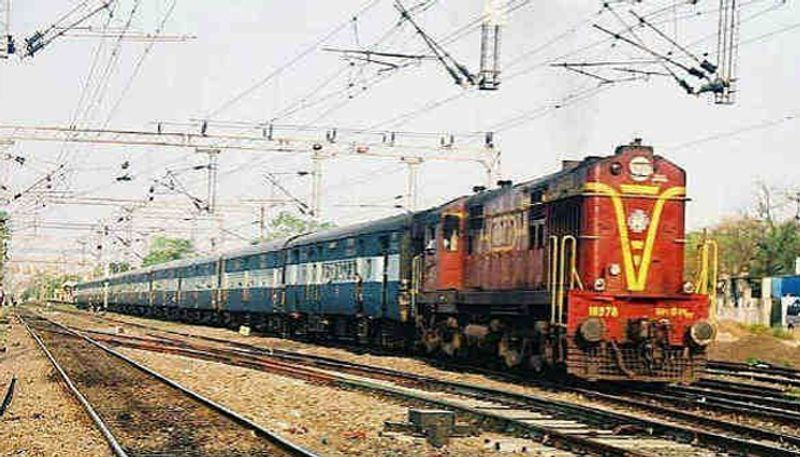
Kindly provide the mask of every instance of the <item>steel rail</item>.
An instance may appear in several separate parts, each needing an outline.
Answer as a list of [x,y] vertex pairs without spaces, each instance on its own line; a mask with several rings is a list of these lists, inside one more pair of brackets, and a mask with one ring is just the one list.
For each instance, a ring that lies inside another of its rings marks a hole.
[[127,453],[90,403],[78,389],[63,369],[59,364],[41,339],[28,324],[22,316],[18,316],[23,325],[53,366],[69,389],[86,411],[106,440],[113,453],[117,457],[128,457]]
[[12,376],[12,378],[7,387],[5,394],[3,398],[2,404],[0,404],[0,417],[2,417],[5,413],[9,407],[13,397],[17,380],[16,376]]
[[224,415],[240,425],[250,429],[259,436],[266,439],[290,455],[300,457],[319,457],[318,455],[304,448],[289,441],[277,434],[264,428],[234,411],[199,394],[132,359],[108,347],[97,341],[58,322],[42,317],[46,321],[52,323],[70,334],[80,338],[109,354],[126,362],[135,368],[190,397],[204,405]]
[[800,413],[800,401],[796,398],[792,398],[784,396],[773,396],[767,391],[760,394],[733,392],[721,390],[717,388],[688,386],[668,386],[667,391],[689,396],[708,398],[718,398],[722,399],[748,403],[764,407],[780,409],[786,411],[792,411]]
[[798,388],[800,388],[800,378],[796,378],[779,377],[783,375],[771,374],[761,371],[750,370],[742,371],[731,371],[722,369],[707,367],[706,373],[715,375],[728,376],[775,384],[786,385]]
[[[442,390],[478,397],[505,398],[515,404],[532,405],[540,409],[552,411],[554,407],[564,416],[585,421],[590,415],[596,423],[613,423],[621,425],[635,424],[645,429],[658,430],[662,436],[676,436],[687,442],[699,441],[714,448],[731,447],[749,452],[753,455],[772,456],[798,456],[800,453],[737,438],[666,423],[564,402],[462,383],[447,381],[401,372],[395,370],[345,362],[327,357],[296,353],[280,350],[267,350],[243,343],[232,342],[217,338],[199,336],[200,339],[223,343],[227,342],[241,348],[227,350],[239,356],[254,356],[254,351],[260,356],[301,361],[331,370],[364,372],[368,370],[373,375],[378,374],[382,379],[393,380],[404,379],[411,383],[420,383],[437,386]],[[738,424],[712,419],[689,413],[683,413],[682,419],[760,439],[800,446],[800,438],[780,435],[775,433]],[[158,341],[174,345],[177,352],[190,351],[185,354],[191,356],[191,351],[200,352],[197,347],[181,341],[158,336]],[[646,407],[649,411],[670,412],[673,417],[677,415],[675,410],[625,399],[627,406]],[[126,335],[122,339],[131,339],[146,345],[146,338]],[[433,402],[436,407],[459,408],[459,405]],[[465,413],[485,415],[487,412],[461,408]],[[216,348],[205,348],[222,357],[219,353],[226,351]],[[368,383],[360,386],[374,390],[375,386]],[[119,338],[119,335],[104,333],[108,338]],[[586,390],[579,393],[600,394],[593,391]],[[616,400],[607,394],[604,400]],[[228,359],[226,363],[240,364]],[[383,393],[396,394],[393,390]],[[565,385],[566,389],[577,390]],[[149,342],[156,343],[156,339]]]
[[706,387],[729,392],[733,392],[746,393],[760,395],[768,394],[774,396],[785,396],[788,389],[784,387],[775,387],[764,385],[759,385],[750,383],[738,382],[709,378],[702,378],[692,385],[702,387]]
[[716,410],[728,413],[737,414],[741,414],[742,411],[746,411],[748,415],[770,420],[778,421],[793,425],[800,423],[800,413],[793,411],[780,409],[744,401],[737,401],[709,395],[664,393],[657,392],[635,391],[634,393],[650,399],[664,401],[691,406],[700,406],[706,409]]
[[674,419],[692,423],[701,424],[706,427],[715,428],[735,433],[755,439],[788,444],[800,448],[800,436],[778,433],[752,426],[722,420],[674,408],[658,405],[653,403],[589,389],[573,387],[572,390],[590,398],[600,401],[605,401],[644,410]]
[[728,371],[747,371],[768,374],[773,374],[787,377],[800,379],[800,370],[786,367],[779,367],[768,364],[751,364],[731,362],[721,361],[716,361],[712,360],[707,362],[707,366],[710,368]]

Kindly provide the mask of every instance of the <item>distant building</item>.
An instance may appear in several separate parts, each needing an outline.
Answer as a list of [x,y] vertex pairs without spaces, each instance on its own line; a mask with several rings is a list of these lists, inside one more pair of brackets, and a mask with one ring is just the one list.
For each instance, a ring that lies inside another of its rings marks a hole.
[[768,290],[765,290],[764,296],[769,308],[769,325],[773,327],[798,327],[800,323],[800,275],[792,275],[767,278],[765,278],[765,284],[768,282],[770,286]]
[[718,319],[731,320],[750,325],[769,325],[769,305],[765,300],[763,293],[764,289],[769,290],[770,285],[765,285],[764,279],[745,275],[725,276],[721,278],[717,286],[717,298],[716,313]]

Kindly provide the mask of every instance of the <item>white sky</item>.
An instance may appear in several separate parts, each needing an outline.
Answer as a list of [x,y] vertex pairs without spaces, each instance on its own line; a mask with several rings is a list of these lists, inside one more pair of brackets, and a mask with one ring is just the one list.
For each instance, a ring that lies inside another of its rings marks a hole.
[[[535,110],[552,106],[575,93],[596,86],[596,80],[547,66],[551,63],[649,58],[623,42],[613,47],[592,23],[617,30],[621,24],[607,11],[600,14],[600,0],[514,0],[523,5],[509,15],[503,38],[503,84],[498,92],[466,91],[456,85],[435,61],[396,71],[381,83],[361,90],[379,67],[350,70],[340,56],[317,49],[248,96],[220,113],[217,119],[259,122],[270,119],[329,79],[317,96],[353,87],[345,96],[333,97],[276,123],[347,127],[393,126],[385,122],[451,96],[458,98],[413,116],[393,129],[432,132],[477,132],[531,111],[531,120],[499,134],[504,176],[519,181],[555,170],[562,159],[611,154],[615,146],[640,136],[658,152],[686,168],[689,179],[691,229],[710,224],[749,205],[754,182],[762,179],[775,186],[796,186],[800,162],[796,145],[800,143],[796,119],[747,131],[752,126],[800,114],[799,26],[750,43],[755,38],[800,23],[800,5],[778,0],[743,0],[736,105],[716,106],[706,97],[688,96],[668,77],[608,86],[600,94],[537,116]],[[86,112],[84,126],[154,130],[154,121],[185,121],[202,118],[297,55],[364,5],[364,0],[223,1],[179,0],[165,28],[167,33],[197,35],[196,41],[155,44],[109,121],[109,112],[124,90],[146,45],[139,43],[123,43],[107,86],[88,84],[99,96]],[[62,38],[31,59],[0,61],[0,124],[67,125],[75,111],[100,39]],[[165,176],[167,160],[174,171],[200,162],[194,153],[140,148],[79,146],[70,148],[68,190],[90,197],[145,198],[153,178]],[[361,161],[337,159],[325,164],[323,210],[325,218],[341,224],[391,214],[395,196],[406,191],[403,165],[383,160]],[[78,239],[89,240],[90,230],[26,229],[34,220],[89,223],[118,216],[113,207],[66,205],[32,209],[35,192],[10,206],[18,233],[13,248],[20,259],[44,254],[80,259]],[[658,18],[659,27],[698,54],[708,52],[713,62],[716,49],[717,1],[651,1],[614,3],[616,11],[629,23],[632,4],[642,13],[670,4],[679,5]],[[220,201],[267,198],[274,194],[260,175],[311,169],[308,158],[226,152],[220,160]],[[422,202],[426,207],[465,193],[484,179],[477,165],[426,162],[421,173]],[[0,177],[12,194],[23,190],[59,163],[59,144],[19,143],[9,151],[29,158],[25,166],[0,160]],[[357,18],[357,38],[352,23],[324,42],[324,46],[347,47],[369,46],[399,22],[391,0],[375,0],[375,5]],[[482,14],[482,0],[439,0],[417,18],[434,38],[442,38]],[[78,1],[33,0],[13,2],[11,30],[21,48],[22,38],[48,24]],[[182,210],[137,211],[138,251],[144,252],[146,236],[156,226],[188,237],[180,219],[191,217],[185,197],[160,195],[155,200],[182,206]],[[153,31],[173,0],[140,0],[140,6],[131,24],[134,30]],[[475,72],[480,44],[476,27],[446,49]],[[406,23],[377,50],[422,53],[421,40]],[[223,225],[240,237],[253,238],[257,233],[255,208],[245,213],[227,214]],[[204,197],[203,172],[179,174],[194,195]],[[301,198],[307,198],[308,178],[283,177],[284,184]],[[123,26],[136,0],[120,0],[112,26]],[[216,223],[196,223],[195,240],[203,247]],[[651,33],[638,31],[652,47],[665,53],[671,47]],[[133,182],[116,183],[124,160],[130,161]],[[106,40],[98,68],[110,61],[114,38]],[[223,241],[231,246],[243,241],[229,232]],[[695,141],[727,132],[737,133],[701,143]],[[597,45],[564,58],[556,58],[593,43]],[[98,27],[106,20],[100,15],[87,23]]]

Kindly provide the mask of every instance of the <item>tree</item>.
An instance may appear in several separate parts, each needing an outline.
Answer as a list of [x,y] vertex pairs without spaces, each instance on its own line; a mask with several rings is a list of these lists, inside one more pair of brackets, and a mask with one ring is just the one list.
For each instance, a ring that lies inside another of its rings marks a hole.
[[794,273],[795,260],[800,254],[800,224],[796,215],[792,215],[787,210],[791,201],[790,193],[778,192],[759,182],[755,194],[755,204],[752,210],[724,220],[714,226],[687,234],[686,270],[691,276],[696,269],[697,250],[705,236],[716,241],[719,245],[720,257],[720,273],[733,276],[746,275],[756,277],[771,276]]
[[195,250],[191,240],[177,238],[161,237],[156,237],[152,240],[149,252],[144,258],[142,264],[144,267],[163,263],[184,258],[194,254]]
[[335,226],[332,222],[321,222],[311,219],[303,218],[286,211],[282,211],[274,218],[267,223],[267,235],[265,240],[279,239],[331,228]]
[[109,265],[109,274],[116,274],[126,272],[131,270],[131,266],[130,263],[122,261],[124,262],[111,262]]
[[40,273],[22,293],[22,300],[26,301],[43,299],[44,300],[55,298],[57,291],[63,290],[65,283],[76,282],[80,280],[79,276],[73,274],[63,275],[58,275],[50,273]]

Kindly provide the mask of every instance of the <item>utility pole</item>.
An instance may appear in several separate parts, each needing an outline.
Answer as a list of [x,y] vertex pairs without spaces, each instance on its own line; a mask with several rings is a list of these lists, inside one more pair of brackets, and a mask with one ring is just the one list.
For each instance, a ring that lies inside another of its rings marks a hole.
[[716,104],[733,104],[735,100],[734,95],[736,91],[736,70],[738,54],[739,28],[739,10],[736,0],[720,0],[717,54],[718,76],[722,83],[721,90],[714,93]]
[[419,167],[423,161],[421,158],[415,157],[409,157],[401,159],[408,167],[407,188],[405,202],[405,208],[411,211],[416,211],[419,207],[419,198],[418,177]]
[[217,185],[218,157],[220,153],[220,149],[210,148],[198,148],[195,152],[200,153],[207,154],[208,158],[207,167],[207,190],[206,209],[209,214],[213,214],[215,210],[216,202]]
[[80,268],[84,268],[86,264],[86,249],[87,241],[82,239],[77,241],[77,243],[81,246],[80,263]]
[[310,202],[312,217],[317,221],[321,220],[322,181],[323,169],[323,162],[326,156],[319,149],[315,149],[312,155],[312,189]]
[[261,205],[259,209],[259,217],[258,221],[259,231],[259,242],[264,242],[266,233],[265,232],[266,226],[265,215],[266,217],[265,210],[265,206]]
[[503,2],[499,0],[485,0],[484,9],[484,18],[481,28],[481,40],[480,61],[479,86],[479,90],[496,90],[499,88],[501,31],[504,20],[502,12]]
[[10,55],[15,53],[13,38],[10,33],[10,20],[11,0],[0,0],[0,59],[7,59]]
[[133,218],[134,208],[126,208],[125,223],[126,223],[125,230],[125,235],[126,241],[124,246],[125,250],[124,259],[125,264],[130,268],[132,267],[134,235],[133,237]]
[[[0,290],[5,291],[5,269],[8,252],[8,244],[9,240],[8,231],[8,224],[7,226],[8,219],[6,214],[2,214],[0,217]],[[4,303],[0,302],[1,307]]]

